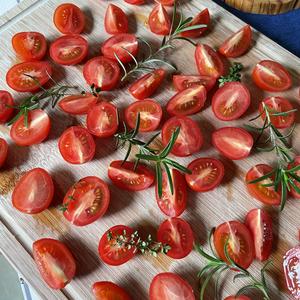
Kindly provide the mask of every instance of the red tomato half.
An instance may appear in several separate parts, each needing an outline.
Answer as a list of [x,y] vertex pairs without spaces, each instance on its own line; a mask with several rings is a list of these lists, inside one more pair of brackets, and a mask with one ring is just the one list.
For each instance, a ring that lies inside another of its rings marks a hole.
[[140,113],[140,123],[139,132],[146,132],[153,131],[157,129],[160,123],[162,116],[162,109],[159,103],[153,100],[149,99],[137,101],[128,106],[125,111],[125,118],[126,122],[130,128],[135,128],[137,117]]
[[94,296],[96,300],[131,300],[131,298],[127,292],[122,288],[116,284],[112,282],[102,281],[103,282],[98,282],[94,283],[92,288]]
[[252,79],[257,86],[263,90],[274,92],[280,92],[288,89],[292,86],[292,81],[291,76],[285,67],[283,67],[280,63],[273,61],[267,60],[263,60],[257,64],[253,70],[252,75]]
[[162,196],[160,199],[159,197],[157,185],[156,186],[156,197],[157,203],[161,211],[165,214],[170,217],[177,217],[181,215],[184,211],[186,207],[187,197],[187,189],[186,182],[184,177],[177,169],[172,169],[171,173],[173,185],[173,190],[174,188],[173,195],[171,192],[167,174],[164,170],[162,177]]
[[281,201],[281,188],[276,192],[273,186],[267,187],[262,185],[274,183],[274,176],[261,181],[257,183],[248,183],[269,173],[273,170],[271,166],[264,164],[258,164],[250,169],[247,173],[245,179],[248,191],[251,196],[265,204],[270,205],[279,205]]
[[8,153],[8,145],[6,141],[4,139],[0,138],[0,168],[2,167],[6,160]]
[[135,56],[138,54],[138,43],[137,39],[134,34],[130,34],[124,33],[126,34],[119,34],[115,35],[104,42],[101,48],[101,51],[104,56],[110,58],[114,60],[118,60],[116,59],[115,54],[117,55],[120,60],[124,63],[128,63],[128,62],[132,61],[132,57],[128,54],[128,52]]
[[72,126],[64,131],[59,139],[58,146],[61,154],[64,160],[70,163],[75,164],[82,164],[88,161],[92,160],[95,154],[95,143],[93,138],[91,134],[85,128],[78,126]]
[[15,34],[12,39],[12,45],[17,55],[24,61],[37,61],[41,60],[45,56],[47,49],[47,44],[46,39],[44,35],[38,32],[20,32],[16,34]]
[[138,164],[138,166],[135,171],[134,168],[135,164],[132,162],[127,162],[123,163],[120,159],[119,161],[112,161],[108,169],[108,176],[115,185],[120,188],[125,190],[132,191],[138,191],[143,190],[149,188],[153,184],[154,180],[154,175],[152,171],[146,166],[142,164]]
[[222,260],[227,261],[224,251],[224,247],[226,242],[228,241],[227,250],[229,255],[232,260],[240,266],[246,269],[250,266],[253,261],[255,252],[254,247],[253,240],[251,234],[249,230],[243,223],[236,221],[231,221],[222,224],[217,227],[213,235],[214,245],[218,254]]
[[2,90],[0,90],[0,124],[7,122],[11,117],[13,113],[13,108],[7,106],[13,106],[14,104],[13,98],[9,92]]
[[84,14],[81,10],[80,8],[73,4],[69,3],[66,3],[59,5],[56,9],[54,13],[53,20],[56,27],[61,33],[66,34],[77,34],[81,33],[84,29],[85,25],[85,18]]
[[188,88],[195,87],[202,85],[204,85],[207,91],[210,91],[214,86],[216,82],[216,80],[214,77],[198,75],[197,76],[189,75],[173,75],[173,84],[176,90],[178,91],[182,91]]
[[127,16],[122,9],[117,6],[113,4],[109,4],[106,11],[104,23],[105,23],[105,29],[107,33],[115,35],[116,34],[123,33],[127,33],[128,31],[128,21]]
[[223,75],[224,73],[224,65],[218,53],[213,50],[212,48],[207,45],[203,44],[199,44],[196,48],[195,54],[195,58],[199,74],[217,78]]
[[36,168],[29,171],[24,174],[16,185],[13,192],[12,197],[12,203],[15,208],[24,213],[31,214],[36,214],[41,212],[48,208],[52,201],[54,192],[54,187],[53,182],[51,177],[47,171],[41,168]]
[[167,72],[163,69],[157,69],[152,72],[145,75],[140,78],[130,85],[129,90],[129,91],[134,98],[141,100],[149,97],[152,96],[161,84],[165,77],[166,73]]
[[208,158],[199,158],[193,161],[188,165],[188,169],[193,172],[190,174],[185,174],[185,178],[189,187],[193,190],[197,192],[204,192],[209,191],[219,186],[224,176],[224,166],[222,162],[218,159],[212,158],[206,157]]
[[[133,234],[133,230],[129,227],[122,225],[118,225],[111,228],[106,232],[102,236],[99,243],[98,250],[100,257],[105,263],[113,266],[117,266],[121,265],[125,263],[134,257],[136,249],[133,247],[129,250],[127,246],[122,245],[121,247],[116,240],[119,235],[127,236],[129,241],[132,232]],[[111,237],[109,240],[109,234]],[[124,230],[125,232],[127,234],[124,234]]]
[[215,148],[222,154],[226,157],[232,160],[238,160],[243,159],[249,156],[254,143],[252,135],[247,131],[241,128],[233,127],[223,127],[213,132],[212,137],[212,142]]
[[126,2],[133,5],[140,5],[144,4],[144,0],[123,0]]
[[57,240],[48,238],[44,238],[36,241],[33,244],[33,256],[36,264],[41,275],[50,288],[55,289],[61,289],[65,287],[72,279],[75,275],[76,269],[76,264],[74,258],[72,254],[65,244]]
[[180,127],[180,131],[172,150],[172,153],[177,156],[188,156],[199,151],[203,144],[203,136],[201,131],[197,123],[193,120],[187,117],[173,117],[165,122],[163,126],[161,136],[162,134],[162,142],[165,147],[168,143],[173,133],[177,127]]
[[241,295],[242,296],[229,296],[224,299],[225,300],[251,300],[249,297]]
[[174,4],[174,0],[154,0],[157,2],[165,6],[173,6]]
[[9,86],[14,90],[20,92],[31,92],[39,90],[41,85],[42,86],[48,82],[52,73],[52,68],[50,64],[44,60],[40,62],[26,62],[15,65],[9,69],[6,75],[6,81]]
[[50,55],[53,60],[58,64],[65,65],[74,65],[78,64],[83,61],[83,59],[87,56],[88,52],[88,43],[82,36],[78,35],[66,35],[60,37],[50,44]]
[[[299,165],[300,165],[300,156],[296,156],[293,163],[289,164],[288,168],[290,169]],[[292,187],[291,186],[291,190],[290,192],[292,196],[293,197],[297,199],[300,199],[300,193],[296,193],[298,192]],[[298,181],[294,180],[294,184],[300,189],[300,183]],[[300,170],[299,170],[295,172],[296,175],[300,177]]]
[[91,85],[93,84],[97,87],[104,91],[108,91],[114,89],[118,84],[120,80],[120,76],[121,74],[120,69],[118,63],[111,59],[103,56],[99,56],[91,59],[85,63],[83,70],[83,74],[87,84]]
[[272,219],[270,215],[265,211],[261,209],[252,209],[247,215],[245,220],[245,224],[251,232],[253,238],[255,251],[255,257],[260,261],[264,261],[268,259],[271,253],[272,249],[273,234],[272,231]]
[[177,299],[184,300],[195,300],[195,298],[193,290],[189,283],[182,279],[181,277],[174,273],[160,273],[154,277],[152,281],[150,286],[149,297],[150,300],[173,300]]
[[232,58],[238,57],[242,55],[247,52],[250,47],[252,39],[252,30],[250,26],[246,25],[223,42],[219,49],[219,52],[223,55],[227,57],[234,57]]
[[152,32],[159,35],[163,35],[165,36],[169,34],[171,29],[171,22],[168,14],[163,5],[159,4],[157,4],[153,9],[150,14],[149,17],[148,22],[151,32]]
[[40,109],[36,109],[28,112],[28,127],[25,123],[24,116],[21,116],[12,126],[10,130],[10,135],[12,139],[17,145],[24,146],[29,146],[34,144],[38,144],[45,140],[48,136],[50,131],[50,119],[48,115],[44,111]]

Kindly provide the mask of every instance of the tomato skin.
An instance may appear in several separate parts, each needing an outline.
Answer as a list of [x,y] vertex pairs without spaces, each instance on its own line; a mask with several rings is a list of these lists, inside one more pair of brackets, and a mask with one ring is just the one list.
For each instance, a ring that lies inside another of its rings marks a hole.
[[125,2],[133,5],[140,5],[144,4],[144,0],[124,0]]
[[13,191],[12,196],[12,203],[15,208],[21,212],[28,214],[36,214],[41,212],[47,209],[51,203],[53,198],[54,192],[54,188],[53,181],[51,177],[47,171],[41,168],[34,168],[23,175],[16,185]]
[[100,281],[102,282],[97,282],[93,284],[92,288],[94,296],[96,300],[131,300],[131,298],[125,289],[112,282],[104,281]]
[[0,138],[0,169],[3,166],[7,158],[8,154],[8,145],[6,141],[4,139]]
[[149,16],[148,22],[151,32],[156,34],[165,36],[169,34],[171,29],[171,22],[168,14],[162,4],[159,4],[155,5]]
[[174,0],[154,0],[157,2],[165,6],[173,6],[174,4]]
[[37,61],[41,60],[45,56],[47,49],[47,43],[46,39],[44,35],[38,32],[20,32],[16,34],[15,34],[12,39],[12,45],[17,55],[24,61]]
[[128,31],[128,20],[127,16],[122,9],[117,6],[113,4],[109,4],[106,11],[104,23],[106,32],[113,35],[121,33],[127,33]]
[[44,238],[39,240],[38,240],[33,243],[33,256],[38,269],[42,277],[49,287],[53,289],[62,289],[72,280],[75,275],[76,271],[76,264],[73,256],[71,252],[67,246],[63,243],[57,240],[48,238]]
[[238,296],[229,296],[224,299],[225,300],[251,300],[249,297],[242,295]]
[[[290,169],[299,165],[300,163],[300,156],[296,156],[293,163],[291,163],[288,165],[288,169]],[[298,193],[297,192],[292,186],[291,189],[290,193],[293,198],[300,199],[300,194]],[[295,180],[294,179],[294,183],[299,189],[300,187],[300,183]],[[295,172],[297,176],[300,176],[300,171],[297,171]]]
[[0,90],[0,124],[6,123],[11,117],[13,113],[13,108],[7,107],[7,105],[12,106],[14,105],[14,101],[11,94],[9,92],[2,90]]
[[214,77],[198,75],[194,76],[195,75],[173,75],[173,84],[175,89],[180,92],[188,88],[195,87],[200,85],[204,85],[208,93],[214,86],[216,82],[216,80]]

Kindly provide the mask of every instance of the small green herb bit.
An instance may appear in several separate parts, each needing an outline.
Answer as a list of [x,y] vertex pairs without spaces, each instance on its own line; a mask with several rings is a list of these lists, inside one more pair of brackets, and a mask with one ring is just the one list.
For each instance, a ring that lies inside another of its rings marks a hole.
[[230,67],[229,72],[230,73],[226,76],[221,76],[218,81],[219,81],[219,87],[223,86],[226,82],[240,82],[241,80],[241,76],[240,72],[242,71],[243,67],[244,66],[240,63],[236,63],[236,62]]

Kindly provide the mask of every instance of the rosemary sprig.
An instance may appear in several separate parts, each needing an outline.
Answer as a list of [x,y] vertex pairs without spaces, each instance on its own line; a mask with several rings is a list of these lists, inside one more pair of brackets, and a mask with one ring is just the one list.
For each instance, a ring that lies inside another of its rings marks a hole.
[[233,82],[237,81],[240,82],[241,80],[241,76],[240,72],[242,71],[243,67],[244,66],[240,63],[236,63],[236,61],[229,69],[229,74],[225,76],[221,76],[218,81],[219,83],[219,87],[223,86],[226,82]]
[[[73,195],[69,195],[68,198],[69,201],[58,206],[58,210],[63,211],[61,212],[65,212],[68,208],[69,204],[73,201],[75,201],[75,199]],[[74,195],[75,190],[75,188],[73,193]]]

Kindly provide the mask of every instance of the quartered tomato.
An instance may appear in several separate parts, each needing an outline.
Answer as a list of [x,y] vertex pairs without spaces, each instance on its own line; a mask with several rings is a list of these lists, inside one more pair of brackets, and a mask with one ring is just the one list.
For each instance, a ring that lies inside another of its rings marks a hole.
[[6,91],[2,90],[0,90],[0,124],[7,122],[11,117],[13,113],[13,108],[9,107],[14,105],[14,102],[12,97],[10,93]]
[[166,109],[168,113],[172,116],[185,116],[194,114],[200,111],[203,107],[205,103],[207,94],[206,89],[202,84],[198,86],[189,88],[179,92],[170,99],[167,104]]
[[178,91],[182,91],[188,88],[204,85],[207,91],[210,91],[214,86],[217,80],[213,77],[202,75],[173,75],[173,84],[176,90]]
[[125,34],[118,34],[113,36],[104,42],[101,48],[101,51],[104,56],[110,58],[114,60],[118,60],[116,59],[115,54],[117,55],[121,62],[126,63],[132,61],[132,57],[128,54],[131,53],[132,56],[136,56],[138,52],[139,45],[137,39],[135,35],[131,34],[123,33]]
[[215,148],[223,155],[228,158],[232,160],[238,160],[243,159],[249,156],[254,143],[252,135],[247,131],[241,128],[233,127],[223,127],[213,132],[212,137],[212,142]]
[[193,173],[189,174],[185,174],[185,178],[189,187],[193,190],[197,192],[204,192],[209,191],[219,186],[224,176],[224,167],[223,163],[219,160],[214,158],[205,157],[203,158],[199,158],[193,161],[188,165],[188,169]]
[[257,86],[263,90],[274,92],[280,92],[288,89],[292,86],[292,81],[291,76],[285,67],[283,67],[280,63],[273,61],[267,60],[263,60],[257,64],[253,70],[252,75],[252,79]]
[[0,168],[2,167],[6,160],[8,153],[8,145],[6,141],[4,139],[0,138]]
[[9,86],[14,90],[20,92],[31,92],[39,90],[41,85],[42,86],[48,82],[52,73],[52,68],[50,64],[44,60],[40,62],[25,62],[17,64],[10,68],[6,75],[6,81]]
[[82,127],[78,126],[72,126],[65,130],[61,136],[58,143],[59,150],[64,160],[70,163],[75,164],[82,164],[88,161],[92,160],[95,154],[95,144],[94,140],[92,136],[88,131],[88,130]]
[[50,55],[53,60],[57,63],[63,65],[74,65],[78,64],[83,61],[83,59],[87,56],[88,52],[88,42],[82,36],[78,35],[65,35],[60,37],[50,44]]
[[47,49],[47,44],[46,39],[44,35],[38,32],[20,32],[16,34],[15,34],[12,39],[12,45],[18,57],[24,61],[37,61],[41,60],[45,56]]
[[159,35],[163,35],[165,36],[169,34],[171,29],[171,22],[168,14],[163,5],[159,4],[157,4],[153,9],[150,14],[149,17],[148,22],[151,32],[152,32]]
[[165,6],[173,6],[174,4],[174,0],[154,0],[157,2]]
[[89,110],[87,116],[86,122],[88,131],[95,136],[103,138],[112,136],[116,132],[118,128],[118,112],[116,106],[111,103],[104,101],[102,101],[97,104],[92,106]]
[[109,4],[106,11],[104,23],[105,23],[105,29],[107,33],[112,34],[127,33],[128,31],[128,20],[126,15],[122,9],[117,6],[113,4]]
[[123,0],[126,2],[133,5],[140,5],[144,4],[145,1],[143,0]]
[[76,264],[73,256],[71,252],[65,244],[57,240],[48,238],[44,238],[36,241],[33,244],[33,256],[36,263],[39,271],[44,280],[50,288],[55,289],[62,289],[72,280],[75,275],[76,269]]
[[140,116],[140,121],[139,132],[146,132],[153,131],[157,129],[160,123],[162,116],[162,109],[159,103],[153,100],[149,99],[144,99],[146,100],[141,100],[133,103],[128,106],[125,111],[125,118],[126,122],[130,128],[135,128],[136,122],[139,113]]
[[229,296],[224,299],[225,300],[251,300],[249,297],[242,295],[238,296]]
[[88,85],[92,85],[93,84],[97,87],[104,91],[108,91],[114,89],[118,84],[120,80],[120,76],[121,74],[120,69],[118,63],[111,59],[103,56],[99,56],[91,59],[84,64],[83,73],[84,77]]
[[273,234],[272,231],[272,219],[270,215],[266,211],[262,209],[252,209],[247,215],[245,220],[245,224],[251,232],[253,238],[255,251],[255,257],[260,261],[264,261],[268,259],[271,253],[272,249]]
[[138,191],[143,190],[149,188],[153,184],[154,180],[154,175],[152,171],[146,166],[142,164],[138,164],[137,168],[135,169],[135,162],[127,162],[123,163],[120,159],[120,161],[112,161],[108,169],[108,176],[115,185],[120,188],[125,190],[132,191]]
[[223,62],[218,53],[213,50],[210,46],[203,44],[199,44],[196,48],[195,54],[195,58],[199,74],[216,78],[220,77],[224,72],[224,66]]
[[186,207],[187,197],[187,187],[186,182],[184,176],[177,169],[172,169],[171,174],[173,185],[173,195],[170,189],[168,177],[165,171],[162,174],[162,198],[159,197],[157,185],[156,186],[156,197],[157,203],[161,211],[165,214],[170,217],[177,217],[181,215],[184,211]]
[[172,134],[176,129],[176,128],[180,127],[180,131],[172,150],[172,153],[177,156],[188,156],[199,151],[202,146],[204,141],[202,133],[197,123],[193,120],[187,117],[173,117],[166,121],[163,126],[161,136],[162,134],[162,142],[165,147],[171,138]]
[[268,178],[256,183],[250,183],[250,182],[263,176],[273,171],[272,167],[268,165],[264,164],[258,164],[250,169],[247,173],[245,179],[248,191],[250,195],[263,203],[269,205],[279,205],[281,201],[281,187],[277,192],[273,186],[263,186],[267,184],[272,184],[274,181],[274,176],[271,176]]
[[[290,169],[299,165],[300,165],[300,156],[296,156],[294,160],[294,162],[289,164],[288,167]],[[291,190],[290,192],[292,196],[293,197],[297,199],[300,199],[300,193],[299,193],[292,187],[291,186]],[[300,183],[297,181],[295,180],[293,181],[296,186],[300,189]],[[296,175],[300,177],[300,170],[299,170],[295,172]]]
[[228,262],[225,255],[224,248],[227,241],[227,251],[231,259],[237,264],[242,267],[246,269],[250,266],[253,261],[255,252],[254,247],[253,240],[251,234],[249,230],[243,223],[236,221],[232,221],[221,224],[217,227],[213,235],[214,245],[219,256],[224,261]]
[[27,125],[24,119],[24,115],[19,118],[12,126],[10,130],[10,135],[12,139],[17,145],[24,146],[29,146],[34,144],[38,144],[45,140],[48,136],[50,131],[50,119],[47,113],[40,109],[36,109],[28,112]]
[[246,112],[250,105],[251,99],[250,93],[247,87],[243,84],[239,82],[228,82],[218,89],[214,95],[212,99],[212,108],[214,113],[217,118],[223,121],[230,121],[235,120],[239,118]]
[[92,288],[94,296],[96,300],[131,300],[131,298],[127,292],[122,288],[116,284],[112,282],[104,281],[100,281],[102,282],[98,282],[94,283]]
[[195,300],[195,296],[192,288],[189,283],[182,279],[181,277],[174,273],[169,273],[161,273],[155,276],[152,281],[150,287],[149,296],[149,300],[173,300],[177,299],[184,300]]
[[264,121],[265,119],[265,113],[263,113],[264,109],[263,108],[263,103],[267,106],[272,124],[277,128],[282,129],[292,126],[295,121],[295,112],[288,113],[287,115],[283,116],[274,116],[271,114],[285,112],[293,110],[294,108],[290,102],[286,99],[281,97],[273,97],[273,96],[267,98],[260,103],[259,110],[262,115],[261,116]]
[[246,25],[223,42],[219,49],[219,52],[223,55],[227,57],[234,57],[232,58],[238,57],[242,55],[247,52],[247,51],[250,47],[252,39],[252,30],[250,26]]
[[152,72],[145,75],[140,78],[130,85],[129,90],[129,91],[134,98],[141,100],[149,97],[152,96],[161,84],[165,77],[166,73],[167,72],[163,69],[157,69]]
[[77,34],[81,33],[84,29],[85,25],[85,18],[84,14],[79,7],[71,3],[66,3],[59,5],[56,9],[54,13],[53,20],[56,27],[61,33],[66,34]]
[[135,253],[135,248],[128,249],[128,247],[124,245],[118,245],[117,240],[118,236],[122,235],[127,238],[130,239],[131,234],[133,234],[133,229],[129,227],[122,225],[118,225],[111,228],[106,232],[102,236],[99,243],[98,250],[100,257],[105,263],[114,266],[118,266],[123,264],[127,262],[134,257]]
[[54,193],[54,187],[53,182],[51,177],[47,171],[41,168],[36,168],[29,171],[24,174],[16,185],[12,194],[12,203],[15,208],[24,213],[31,214],[36,214],[41,212],[48,208],[52,201]]

